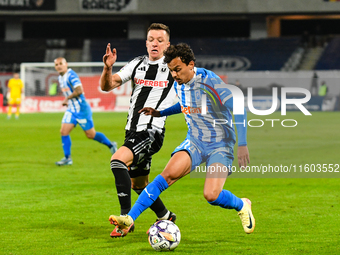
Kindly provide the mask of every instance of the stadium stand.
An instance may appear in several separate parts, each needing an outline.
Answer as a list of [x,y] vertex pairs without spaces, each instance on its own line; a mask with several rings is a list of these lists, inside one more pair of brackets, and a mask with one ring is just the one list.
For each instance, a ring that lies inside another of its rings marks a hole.
[[339,49],[340,47],[340,37],[335,37],[329,42],[320,58],[319,59],[315,67],[315,70],[331,70],[340,69],[340,53]]
[[[240,39],[236,40],[226,39],[187,39],[183,40],[179,39],[174,39],[170,41],[173,43],[185,42],[190,45],[197,56],[235,56],[247,58],[251,63],[249,70],[280,70],[299,45],[299,38],[294,37],[292,38],[273,38],[253,40],[247,39]],[[103,52],[108,42],[110,42],[113,47],[117,48],[119,61],[127,61],[136,56],[145,54],[146,50],[144,44],[144,40],[109,39],[91,40],[91,54],[93,62],[102,61]]]
[[[17,72],[19,67],[22,62],[43,62],[45,57],[46,45],[45,40],[35,39],[27,39],[22,41],[12,42],[0,41],[0,71],[14,71],[11,69],[16,69]],[[9,68],[10,70],[5,70]]]

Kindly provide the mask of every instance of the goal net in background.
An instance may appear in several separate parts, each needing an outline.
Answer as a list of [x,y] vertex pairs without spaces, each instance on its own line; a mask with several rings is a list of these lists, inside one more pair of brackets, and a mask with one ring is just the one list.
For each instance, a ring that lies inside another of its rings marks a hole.
[[[54,67],[54,63],[22,63],[20,67],[20,76],[24,83],[25,89],[25,98],[22,102],[22,112],[56,112],[65,111],[65,107],[61,104],[64,98],[58,83],[58,76],[59,76]],[[100,89],[99,81],[103,68],[103,63],[99,62],[68,62],[68,67],[74,70],[79,76],[82,83],[85,96],[93,111],[127,111],[128,109],[131,92],[131,83],[128,82],[117,88],[109,92],[105,92]],[[116,62],[113,67],[113,73],[117,72],[127,62]]]

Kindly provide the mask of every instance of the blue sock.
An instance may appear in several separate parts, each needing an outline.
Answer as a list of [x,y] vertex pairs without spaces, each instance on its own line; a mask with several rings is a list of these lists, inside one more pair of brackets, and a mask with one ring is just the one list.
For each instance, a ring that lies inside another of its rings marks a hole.
[[128,214],[132,217],[134,221],[138,218],[141,213],[153,204],[156,199],[157,199],[161,192],[162,192],[169,187],[165,179],[160,175],[158,175],[143,191],[139,196],[137,200]]
[[237,197],[229,191],[227,190],[222,190],[218,197],[215,201],[209,202],[212,205],[217,205],[223,208],[230,209],[236,209],[234,210],[239,211],[242,209],[243,205],[243,201],[239,198]]
[[71,140],[70,135],[66,135],[68,136],[64,136],[60,137],[62,138],[62,145],[65,157],[67,158],[70,157],[71,153]]
[[92,139],[95,140],[109,147],[110,149],[112,146],[111,142],[103,133],[99,132],[96,132],[96,134],[94,138]]

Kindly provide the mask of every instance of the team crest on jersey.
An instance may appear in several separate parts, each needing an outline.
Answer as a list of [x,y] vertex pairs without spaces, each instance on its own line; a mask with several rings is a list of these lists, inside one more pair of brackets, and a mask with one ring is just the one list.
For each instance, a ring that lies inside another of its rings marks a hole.
[[201,99],[201,95],[200,91],[195,91],[195,94],[196,100],[200,100]]

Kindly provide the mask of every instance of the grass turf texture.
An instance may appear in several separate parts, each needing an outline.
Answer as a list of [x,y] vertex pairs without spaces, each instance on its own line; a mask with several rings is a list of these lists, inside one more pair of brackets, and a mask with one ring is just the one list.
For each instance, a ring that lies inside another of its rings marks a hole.
[[[156,218],[153,212],[148,209],[137,219],[135,232],[122,239],[112,239],[108,236],[114,227],[108,223],[108,215],[120,213],[112,174],[109,166],[110,156],[109,149],[97,142],[88,140],[79,126],[71,132],[73,166],[58,167],[53,164],[63,156],[59,132],[62,113],[22,114],[19,120],[6,120],[6,115],[1,115],[0,192],[1,209],[0,214],[0,254],[151,254],[155,252],[148,244],[146,231]],[[244,233],[239,218],[234,210],[227,210],[211,206],[204,200],[203,193],[204,179],[187,176],[166,190],[161,196],[167,207],[178,215],[177,224],[182,232],[182,241],[174,253],[180,254],[338,254],[340,237],[339,226],[340,201],[339,194],[340,179],[289,178],[230,178],[224,187],[240,197],[249,197],[253,203],[253,212],[256,218],[255,232],[249,236]],[[249,114],[247,119],[296,119],[299,125],[294,128],[283,128],[277,121],[273,128],[268,121],[262,128],[248,128],[248,139],[251,161],[251,165],[270,164],[274,165],[301,164],[339,164],[340,134],[339,130],[340,112],[316,112],[310,117],[297,112],[289,112],[287,116],[280,116],[278,112],[270,116],[259,117]],[[171,152],[185,138],[186,128],[182,115],[168,117],[164,147],[153,157],[151,180],[162,171],[168,160]],[[111,139],[117,141],[119,146],[123,143],[126,113],[94,113],[95,129],[104,133]],[[133,192],[133,202],[138,197]]]

